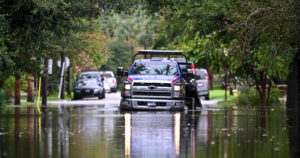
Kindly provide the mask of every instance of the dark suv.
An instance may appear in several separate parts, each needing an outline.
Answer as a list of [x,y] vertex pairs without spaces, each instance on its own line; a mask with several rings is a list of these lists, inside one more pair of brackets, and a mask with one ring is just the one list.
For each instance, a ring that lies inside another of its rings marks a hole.
[[[196,88],[194,90],[195,95],[187,95],[192,91],[188,88],[192,83],[188,81],[189,77],[193,75],[193,71],[189,69],[189,65],[187,62],[183,63],[184,62],[180,63],[174,59],[169,56],[180,55],[185,57],[182,51],[149,50],[141,50],[133,56],[133,64],[129,72],[124,72],[122,67],[118,68],[118,76],[129,76],[124,82],[121,94],[122,98],[120,105],[120,109],[130,110],[155,109],[176,109],[178,110],[183,109],[186,104],[190,109],[193,98],[196,105],[201,106],[201,104],[198,99],[198,97],[194,98],[197,94]],[[145,59],[141,59],[135,60],[135,56],[143,54]],[[166,56],[169,58],[162,58],[162,56]],[[147,55],[151,57],[147,60]],[[194,84],[193,87],[196,87]]]
[[103,86],[103,79],[98,71],[86,71],[81,74],[79,80],[78,80],[74,89],[74,99],[81,99],[85,97],[97,97],[100,99],[106,98],[105,97],[105,90]]

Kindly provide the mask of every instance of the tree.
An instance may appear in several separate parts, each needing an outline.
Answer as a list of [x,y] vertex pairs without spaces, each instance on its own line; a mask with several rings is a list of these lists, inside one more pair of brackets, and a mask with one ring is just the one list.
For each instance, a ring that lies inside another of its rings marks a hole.
[[[76,48],[77,48],[77,44],[81,42],[81,38],[75,38],[78,32],[88,32],[93,30],[98,22],[94,21],[101,15],[104,15],[114,11],[118,12],[123,10],[127,6],[134,6],[135,1],[134,0],[123,3],[114,3],[113,1],[91,0],[76,1],[62,0],[43,1],[39,0],[18,1],[4,0],[0,0],[0,7],[1,8],[0,15],[1,19],[5,22],[7,30],[2,36],[11,38],[3,38],[6,47],[5,52],[16,54],[12,56],[9,56],[14,65],[10,74],[20,75],[22,73],[40,72],[42,63],[50,57],[57,56],[62,52],[67,52]],[[1,64],[4,65],[3,69],[8,69],[9,65],[5,64]]]
[[104,18],[103,23],[101,27],[108,40],[107,45],[111,53],[108,57],[107,63],[101,66],[101,70],[116,70],[120,66],[124,67],[129,70],[131,64],[130,59],[134,52],[138,49],[146,49],[152,46],[153,35],[156,30],[158,22],[160,18],[157,14],[151,15],[147,14],[146,10],[141,9],[134,11],[130,14],[123,14],[125,13],[117,14],[112,15],[114,16]]
[[254,80],[254,84],[260,96],[261,104],[264,105],[268,103],[270,98],[270,93],[273,83],[272,78],[277,77],[286,78],[288,71],[288,66],[295,52],[295,48],[294,44],[297,43],[294,38],[294,33],[299,32],[296,24],[295,26],[296,17],[289,9],[292,3],[283,1],[273,2],[248,1],[244,2],[241,2],[231,6],[230,11],[227,15],[228,18],[231,17],[231,23],[226,26],[229,33],[234,35],[237,39],[238,43],[235,47],[239,47],[239,50],[233,51],[234,56],[240,61],[237,67],[237,74],[243,78],[251,78]]
[[[151,1],[149,4],[151,10],[159,9],[164,16],[164,20],[158,35],[155,39],[154,44],[154,48],[183,48],[189,52],[188,55],[191,59],[199,63],[207,61],[216,68],[220,67],[220,63],[224,63],[221,59],[229,59],[226,63],[233,63],[233,67],[229,67],[241,78],[251,78],[255,81],[254,85],[260,96],[261,104],[264,105],[268,103],[272,86],[272,78],[284,78],[287,76],[288,66],[297,49],[299,44],[298,39],[299,30],[296,25],[299,18],[292,12],[292,8],[294,1],[262,1],[250,0],[241,2],[239,1],[208,1],[188,2],[167,0],[163,2],[157,1]],[[224,58],[222,50],[226,50],[232,58]],[[211,38],[212,34],[214,38]]]

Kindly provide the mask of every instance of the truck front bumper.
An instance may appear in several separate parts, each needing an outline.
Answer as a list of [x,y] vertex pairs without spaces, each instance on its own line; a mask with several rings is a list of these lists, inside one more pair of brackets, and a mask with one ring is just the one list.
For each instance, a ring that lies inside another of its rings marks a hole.
[[162,99],[140,99],[126,98],[122,98],[121,101],[120,105],[120,109],[127,110],[183,110],[185,105],[185,103],[184,99],[180,100]]

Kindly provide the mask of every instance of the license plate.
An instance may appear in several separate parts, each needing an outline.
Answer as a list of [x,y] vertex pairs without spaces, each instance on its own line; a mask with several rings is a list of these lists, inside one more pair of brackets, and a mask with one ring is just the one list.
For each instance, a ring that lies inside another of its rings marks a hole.
[[85,90],[86,93],[89,93],[91,91],[89,90]]
[[202,87],[204,85],[201,83],[197,85],[200,87]]
[[156,103],[150,102],[148,102],[147,105],[149,107],[155,107],[156,105]]

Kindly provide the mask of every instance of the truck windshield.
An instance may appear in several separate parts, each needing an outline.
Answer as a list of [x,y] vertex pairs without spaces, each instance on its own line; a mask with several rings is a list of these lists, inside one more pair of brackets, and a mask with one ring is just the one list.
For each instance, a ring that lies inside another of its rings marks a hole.
[[154,62],[138,62],[140,63],[135,63],[130,74],[133,75],[171,75],[178,76],[178,74],[177,65],[174,63]]

